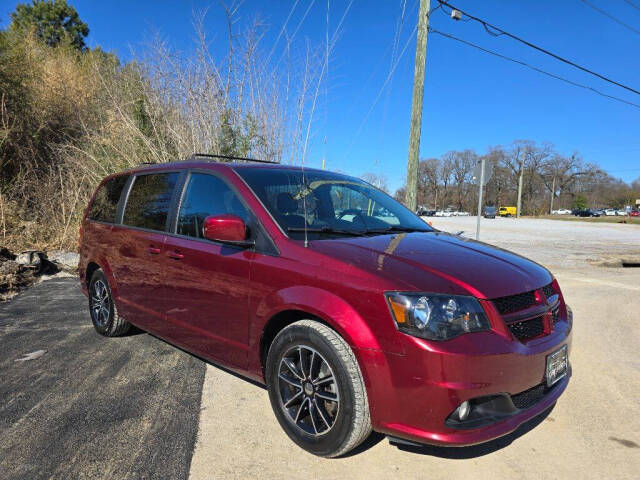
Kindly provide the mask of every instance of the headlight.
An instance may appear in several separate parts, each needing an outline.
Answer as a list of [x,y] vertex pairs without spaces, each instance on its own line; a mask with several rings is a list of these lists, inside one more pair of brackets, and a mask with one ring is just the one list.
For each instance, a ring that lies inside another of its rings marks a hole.
[[431,340],[446,340],[465,333],[490,330],[490,324],[479,302],[474,297],[432,294],[388,293],[387,298],[394,319],[399,330],[407,334]]

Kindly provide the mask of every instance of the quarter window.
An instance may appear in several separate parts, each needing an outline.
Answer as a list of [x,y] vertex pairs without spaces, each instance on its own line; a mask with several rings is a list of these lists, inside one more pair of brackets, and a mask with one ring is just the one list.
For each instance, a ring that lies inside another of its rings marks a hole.
[[163,173],[137,176],[131,188],[128,198],[123,221],[125,225],[155,230],[165,230],[168,214],[173,193],[179,173]]
[[89,213],[88,218],[97,221],[113,223],[115,219],[117,207],[123,189],[128,177],[126,175],[112,178],[106,181],[97,191],[94,197]]
[[212,215],[230,214],[240,216],[246,223],[248,219],[248,213],[238,197],[224,181],[214,175],[195,173],[190,178],[184,196],[179,213],[177,225],[177,233],[197,238],[203,238],[202,226],[205,218]]

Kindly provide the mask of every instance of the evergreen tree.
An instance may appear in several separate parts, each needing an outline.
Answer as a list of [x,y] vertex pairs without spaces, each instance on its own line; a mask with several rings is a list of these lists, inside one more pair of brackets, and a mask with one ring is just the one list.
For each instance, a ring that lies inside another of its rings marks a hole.
[[11,15],[12,19],[12,28],[24,30],[34,29],[37,36],[49,46],[54,47],[60,44],[63,40],[68,39],[69,43],[80,50],[84,50],[86,46],[84,40],[89,33],[88,25],[82,21],[74,7],[67,4],[66,0],[32,0],[32,4],[18,4],[15,10]]

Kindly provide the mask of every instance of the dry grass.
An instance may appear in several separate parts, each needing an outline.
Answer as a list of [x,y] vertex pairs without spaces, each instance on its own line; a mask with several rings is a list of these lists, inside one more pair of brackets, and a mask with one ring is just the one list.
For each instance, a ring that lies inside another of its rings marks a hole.
[[319,55],[307,46],[304,52],[293,52],[288,41],[277,54],[283,61],[269,61],[273,52],[263,43],[264,27],[258,20],[238,32],[238,3],[224,9],[229,27],[226,40],[227,53],[217,57],[204,27],[204,15],[194,22],[196,40],[191,51],[180,52],[155,39],[136,61],[122,66],[115,58],[98,50],[80,54],[72,49],[45,47],[32,38],[14,44],[29,98],[31,124],[26,127],[39,133],[40,143],[29,143],[15,128],[16,116],[0,102],[0,147],[5,140],[14,142],[11,160],[16,171],[8,184],[0,185],[0,244],[16,250],[31,248],[75,248],[78,228],[84,209],[95,187],[106,175],[147,162],[160,163],[184,158],[194,152],[253,156],[292,163],[304,157],[309,140],[314,108],[324,69]]

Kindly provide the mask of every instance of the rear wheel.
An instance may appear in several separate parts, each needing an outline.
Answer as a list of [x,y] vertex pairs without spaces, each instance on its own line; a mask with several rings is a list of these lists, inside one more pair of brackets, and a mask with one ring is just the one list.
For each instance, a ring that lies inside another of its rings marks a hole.
[[113,300],[107,279],[102,269],[97,269],[92,276],[89,285],[89,305],[92,322],[96,331],[102,335],[112,337],[122,335],[129,331],[131,325],[118,315],[117,309]]
[[334,330],[316,321],[302,320],[283,329],[275,338],[269,350],[266,365],[267,386],[272,407],[279,422],[289,437],[302,448],[314,454],[325,457],[334,457],[342,455],[359,445],[371,432],[371,426],[367,396],[361,372],[351,348]]

